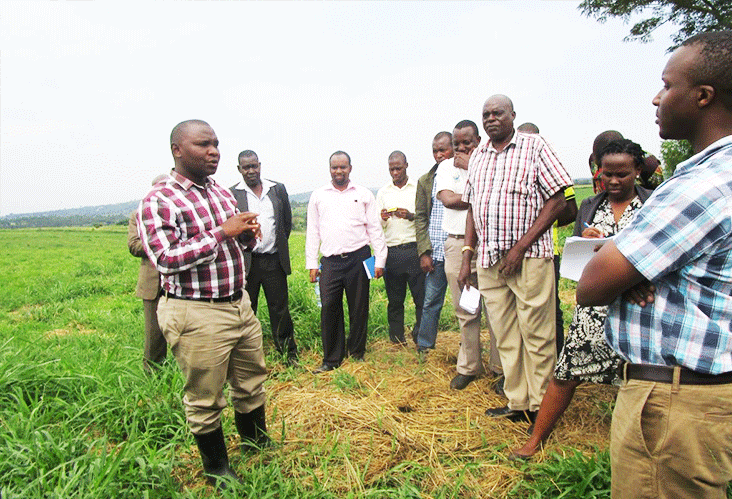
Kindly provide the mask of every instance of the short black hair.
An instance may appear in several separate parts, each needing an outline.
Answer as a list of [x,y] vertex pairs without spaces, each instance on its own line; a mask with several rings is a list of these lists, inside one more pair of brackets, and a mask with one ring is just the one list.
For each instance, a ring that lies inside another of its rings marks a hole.
[[683,42],[680,46],[691,46],[697,44],[702,45],[699,53],[700,57],[695,62],[690,75],[695,84],[704,84],[713,86],[723,105],[728,111],[732,111],[732,30],[722,30],[700,33],[689,38]]
[[607,155],[612,154],[627,154],[632,157],[637,168],[643,168],[646,155],[640,145],[628,139],[621,139],[619,140],[611,140],[600,152],[596,163],[601,164],[602,158]]
[[534,124],[530,122],[526,122],[518,126],[517,130],[521,132],[535,134],[539,134],[539,127]]
[[335,152],[329,157],[329,164],[333,157],[337,155],[344,155],[348,160],[348,164],[351,165],[351,159],[349,154],[344,151],[339,150]]
[[446,131],[442,131],[435,135],[435,136],[433,140],[434,141],[441,139],[443,137],[447,137],[451,144],[452,142],[452,133]]
[[480,137],[479,131],[477,126],[473,121],[469,120],[462,120],[455,125],[454,129],[458,130],[461,129],[469,127],[473,129],[474,132],[476,137]]
[[624,139],[623,135],[619,132],[614,130],[609,130],[601,133],[594,139],[593,146],[593,151],[592,155],[596,164],[599,165],[600,161],[599,157],[601,152],[608,144],[610,142]]
[[171,146],[179,141],[182,135],[187,129],[191,125],[195,124],[208,126],[210,129],[210,125],[206,122],[202,120],[198,119],[189,119],[191,120],[186,120],[179,123],[172,129],[170,136],[170,144]]
[[396,150],[390,154],[388,159],[390,160],[399,158],[400,159],[406,164],[407,164],[407,160],[406,156],[402,151]]
[[245,157],[249,157],[254,156],[259,162],[258,155],[252,150],[245,150],[241,152],[240,152],[238,156],[238,161]]

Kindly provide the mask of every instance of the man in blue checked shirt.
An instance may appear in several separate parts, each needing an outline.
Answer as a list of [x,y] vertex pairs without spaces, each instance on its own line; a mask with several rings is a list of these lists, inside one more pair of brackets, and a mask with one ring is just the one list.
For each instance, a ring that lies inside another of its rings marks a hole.
[[621,387],[613,415],[611,444],[612,498],[725,498],[727,485],[732,478],[732,30],[703,33],[686,40],[671,56],[662,74],[664,86],[653,100],[662,139],[686,139],[692,144],[695,156],[677,166],[675,174],[658,188],[641,209],[633,222],[602,248],[585,269],[577,288],[577,303],[584,306],[610,304],[606,326],[606,341],[628,362],[623,367]]

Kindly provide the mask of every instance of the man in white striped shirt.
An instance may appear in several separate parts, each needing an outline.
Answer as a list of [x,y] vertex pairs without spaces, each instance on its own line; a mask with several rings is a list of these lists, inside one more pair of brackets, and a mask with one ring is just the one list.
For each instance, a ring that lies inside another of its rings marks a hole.
[[511,100],[504,95],[494,95],[487,100],[483,109],[483,126],[490,140],[474,152],[470,160],[467,185],[462,200],[469,203],[464,244],[471,249],[464,252],[460,278],[461,284],[468,285],[469,268],[473,250],[477,255],[478,286],[491,320],[505,376],[504,390],[508,401],[508,406],[488,409],[485,413],[491,417],[506,417],[514,421],[527,420],[533,423],[556,362],[553,250],[550,228],[565,206],[564,189],[573,184],[572,180],[552,149],[540,135],[516,132],[513,126],[515,114]]

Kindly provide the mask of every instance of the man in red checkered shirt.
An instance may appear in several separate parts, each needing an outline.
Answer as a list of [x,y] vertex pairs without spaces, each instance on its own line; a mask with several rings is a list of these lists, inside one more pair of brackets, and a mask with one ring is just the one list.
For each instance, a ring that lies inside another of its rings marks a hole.
[[552,149],[540,135],[517,132],[513,126],[515,114],[511,100],[504,95],[494,95],[485,102],[483,110],[483,126],[490,140],[477,148],[471,156],[463,201],[469,203],[460,280],[463,286],[468,285],[470,260],[474,251],[477,256],[478,285],[493,327],[505,378],[504,389],[508,402],[507,406],[487,409],[486,414],[491,417],[506,417],[514,421],[527,420],[533,423],[556,362],[553,249],[550,227],[565,207],[564,189],[572,185],[572,180]]
[[175,167],[169,178],[156,184],[138,208],[138,225],[145,252],[161,274],[162,292],[158,307],[159,324],[185,378],[184,399],[186,418],[198,445],[208,482],[224,488],[228,481],[239,479],[229,464],[220,418],[227,403],[223,393],[224,383],[228,381],[235,413],[235,424],[242,438],[243,449],[260,446],[269,442],[266,432],[263,383],[267,374],[263,354],[261,325],[253,313],[248,295],[244,291],[244,252],[260,231],[255,213],[239,213],[234,196],[209,177],[216,172],[220,157],[216,134],[208,124],[198,119],[179,123],[172,131],[170,141]]

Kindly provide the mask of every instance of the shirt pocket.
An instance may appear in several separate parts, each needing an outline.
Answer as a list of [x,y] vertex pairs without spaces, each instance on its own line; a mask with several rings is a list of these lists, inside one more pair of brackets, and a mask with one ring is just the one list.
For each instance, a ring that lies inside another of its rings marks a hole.
[[356,227],[365,225],[366,219],[366,201],[358,197],[355,197],[346,201],[345,206],[338,206],[337,209],[341,211],[341,215],[346,226]]

